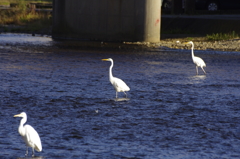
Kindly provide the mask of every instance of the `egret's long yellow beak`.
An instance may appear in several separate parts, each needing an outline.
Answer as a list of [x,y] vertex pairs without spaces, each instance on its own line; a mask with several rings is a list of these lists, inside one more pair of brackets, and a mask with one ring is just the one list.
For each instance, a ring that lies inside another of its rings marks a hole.
[[189,42],[185,42],[182,44],[189,44]]
[[109,61],[109,59],[102,59],[102,61]]
[[18,115],[14,115],[14,117],[22,117],[22,114],[16,114]]

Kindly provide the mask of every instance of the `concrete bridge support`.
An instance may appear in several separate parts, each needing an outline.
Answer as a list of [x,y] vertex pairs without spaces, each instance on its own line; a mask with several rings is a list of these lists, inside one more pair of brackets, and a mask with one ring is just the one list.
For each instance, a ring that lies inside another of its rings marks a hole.
[[161,9],[161,0],[53,0],[53,38],[67,38],[92,40],[111,41],[135,41],[160,42]]

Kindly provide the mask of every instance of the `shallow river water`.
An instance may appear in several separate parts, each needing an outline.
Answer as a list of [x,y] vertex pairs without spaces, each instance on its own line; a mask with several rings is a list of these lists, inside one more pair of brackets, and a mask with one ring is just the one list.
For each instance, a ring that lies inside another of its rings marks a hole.
[[[102,48],[96,49],[63,49],[55,46],[55,42],[48,37],[33,37],[23,34],[0,34],[0,70],[1,76],[0,95],[1,99],[0,124],[0,159],[24,158],[25,150],[25,145],[17,131],[20,119],[12,116],[24,111],[28,116],[27,123],[33,126],[39,134],[42,142],[43,151],[34,153],[39,158],[54,159],[65,158],[73,159],[86,158],[97,159],[102,158],[106,159],[121,158],[143,158],[150,159],[154,158],[181,159],[204,158],[240,158],[240,53],[200,51],[195,51],[195,55],[203,58],[207,65],[206,69],[207,75],[203,75],[203,71],[199,69],[200,75],[196,76],[195,66],[192,62],[190,50],[175,50],[158,48],[141,51],[115,49],[111,50]],[[115,92],[108,78],[110,62],[100,60],[104,58],[110,58],[114,59],[113,75],[124,80],[131,89],[128,93],[127,99],[123,93],[119,93],[119,99],[115,100]]]

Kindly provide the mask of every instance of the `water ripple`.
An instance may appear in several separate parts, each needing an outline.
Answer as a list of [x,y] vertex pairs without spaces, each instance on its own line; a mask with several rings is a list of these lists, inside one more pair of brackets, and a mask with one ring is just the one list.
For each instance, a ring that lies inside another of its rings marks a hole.
[[[41,158],[172,158],[240,158],[240,117],[239,113],[240,97],[239,83],[240,79],[239,64],[240,56],[236,54],[217,54],[205,53],[201,55],[207,64],[207,75],[196,76],[195,67],[192,63],[190,53],[171,51],[166,52],[160,50],[140,52],[113,52],[102,50],[74,50],[50,48],[47,52],[39,54],[35,52],[12,50],[5,46],[0,52],[1,89],[0,93],[1,99],[0,103],[2,107],[0,125],[1,158],[23,158],[26,149],[17,130],[19,120],[12,116],[25,110],[28,114],[28,124],[32,125],[38,132],[42,140],[43,152],[35,154]],[[108,79],[108,71],[110,64],[101,62],[102,58],[112,57],[116,62],[112,74],[122,79],[132,88],[128,93],[128,99],[122,92],[119,99],[115,99],[115,92]]]

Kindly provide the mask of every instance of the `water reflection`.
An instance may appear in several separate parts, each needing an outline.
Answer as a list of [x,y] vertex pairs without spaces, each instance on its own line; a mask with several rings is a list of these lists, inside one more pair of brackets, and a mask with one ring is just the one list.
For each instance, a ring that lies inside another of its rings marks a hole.
[[195,84],[203,83],[206,79],[207,76],[205,75],[197,75],[195,76],[189,77],[190,81],[190,83]]
[[131,99],[129,98],[116,98],[112,100],[119,102],[120,101],[129,101]]
[[1,33],[0,36],[0,44],[3,45],[15,45],[19,46],[20,45],[38,45],[47,46],[51,46],[53,41],[51,37],[47,36],[43,36],[39,35],[32,36],[31,34],[21,34],[5,33]]

